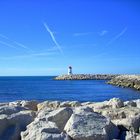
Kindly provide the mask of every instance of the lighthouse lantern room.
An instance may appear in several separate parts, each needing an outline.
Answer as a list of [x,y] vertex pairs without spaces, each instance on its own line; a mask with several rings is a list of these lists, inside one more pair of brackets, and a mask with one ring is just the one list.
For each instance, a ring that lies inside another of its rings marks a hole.
[[68,75],[72,75],[72,67],[70,65],[68,68]]

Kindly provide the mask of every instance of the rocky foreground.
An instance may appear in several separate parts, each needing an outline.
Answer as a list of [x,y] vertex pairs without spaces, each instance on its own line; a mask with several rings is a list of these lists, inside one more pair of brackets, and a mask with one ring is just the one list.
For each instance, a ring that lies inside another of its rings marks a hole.
[[140,99],[136,100],[123,102],[123,101],[117,98],[110,99],[112,100],[101,102],[86,102],[82,103],[75,101],[67,101],[63,102],[55,101],[47,101],[40,103],[36,101],[20,101],[5,103],[0,103],[0,140],[60,140],[111,140],[115,139],[120,140],[140,140]]
[[62,75],[55,77],[55,80],[109,80],[119,75],[109,74],[73,74],[71,75]]
[[122,75],[115,77],[111,79],[108,83],[109,84],[111,84],[123,87],[128,87],[133,88],[139,90],[140,90],[140,75]]

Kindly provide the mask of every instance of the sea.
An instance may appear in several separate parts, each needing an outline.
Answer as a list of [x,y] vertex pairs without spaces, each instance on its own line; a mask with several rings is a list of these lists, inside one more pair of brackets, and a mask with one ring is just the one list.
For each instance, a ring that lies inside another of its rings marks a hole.
[[40,102],[47,100],[71,101],[77,101],[84,102],[91,101],[96,102],[101,101],[108,100],[114,97],[120,98],[121,99],[125,101],[128,100],[136,99],[140,99],[140,91],[128,88],[123,88],[107,84],[106,85],[107,80],[63,80],[65,81],[54,80],[54,76],[15,76],[7,77],[0,77],[0,102],[7,102],[19,100],[36,100]]

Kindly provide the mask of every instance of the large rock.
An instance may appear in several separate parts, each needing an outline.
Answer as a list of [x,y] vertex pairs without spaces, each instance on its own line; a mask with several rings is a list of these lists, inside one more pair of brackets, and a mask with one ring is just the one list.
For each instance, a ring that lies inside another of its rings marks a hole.
[[60,105],[60,107],[76,107],[81,106],[81,103],[77,101],[64,101],[66,102],[61,102]]
[[1,106],[0,109],[0,115],[3,114],[8,115],[12,115],[10,114],[16,113],[20,111],[27,110],[26,108],[19,106],[11,106],[7,105],[5,106]]
[[101,109],[109,108],[111,107],[107,104],[108,102],[109,101],[105,101],[103,102],[98,102],[86,105],[87,106],[88,106],[94,110],[95,112]]
[[89,103],[85,105],[88,106],[92,108],[94,108],[92,109],[96,112],[99,112],[99,110],[112,109],[113,108],[114,109],[124,107],[124,105],[123,101],[118,98],[113,98],[108,101],[99,102]]
[[20,138],[20,132],[25,130],[27,125],[31,122],[32,122],[35,116],[35,112],[27,110],[23,110],[25,111],[20,111],[20,112],[9,115],[0,115],[0,139],[3,140],[19,140]]
[[59,107],[60,103],[59,101],[46,101],[41,103],[40,103],[37,105],[38,111],[43,110],[45,108],[53,109],[57,109]]
[[127,131],[126,134],[125,140],[140,140],[140,134],[133,132],[129,131],[131,132]]
[[140,107],[140,99],[136,99],[138,100],[134,100],[136,103],[136,105],[139,109]]
[[43,108],[48,108],[53,110],[58,108],[65,107],[74,107],[81,106],[81,103],[77,101],[66,101],[62,102],[56,101],[46,101],[41,103],[40,103],[37,105],[38,111],[45,109]]
[[140,114],[139,114],[135,116],[122,119],[120,119],[112,120],[113,123],[120,127],[120,129],[121,129],[134,132],[138,133],[139,132],[140,124]]
[[99,114],[100,113],[105,116],[110,118],[111,120],[116,119],[120,119],[125,118],[134,117],[139,114],[140,114],[140,109],[136,107],[125,106],[125,107],[113,109],[111,108],[102,109],[96,110]]
[[64,129],[69,136],[73,138],[71,139],[78,140],[107,140],[115,138],[119,137],[118,136],[119,131],[116,126],[111,123],[109,119],[97,113],[93,112],[89,109],[84,109],[84,111],[82,107],[82,109],[80,112],[79,108],[77,112],[76,110],[74,114],[72,114],[72,115],[68,121]]
[[47,115],[45,117],[48,121],[55,122],[58,127],[62,132],[63,130],[65,125],[68,120],[72,114],[73,112],[71,108],[61,108],[56,110],[55,110],[51,112]]
[[119,108],[124,107],[124,105],[123,101],[118,98],[113,98],[109,100],[107,104],[108,105],[112,107],[113,108]]
[[37,111],[37,106],[38,102],[33,100],[31,101],[21,101],[21,106],[34,111]]
[[21,132],[21,139],[24,140],[69,140],[69,139],[68,135],[64,134],[65,133],[61,133],[59,129],[54,122],[50,122],[45,120],[41,120],[35,119],[36,120],[27,126],[27,130],[23,132]]
[[124,102],[125,107],[126,106],[133,107],[137,107],[137,105],[135,101],[128,101]]

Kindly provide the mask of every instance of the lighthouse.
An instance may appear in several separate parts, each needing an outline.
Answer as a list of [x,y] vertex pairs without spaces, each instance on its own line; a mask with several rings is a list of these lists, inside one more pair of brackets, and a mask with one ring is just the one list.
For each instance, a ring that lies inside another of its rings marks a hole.
[[72,75],[72,67],[70,65],[68,68],[68,75]]

